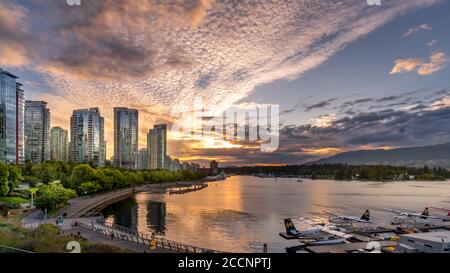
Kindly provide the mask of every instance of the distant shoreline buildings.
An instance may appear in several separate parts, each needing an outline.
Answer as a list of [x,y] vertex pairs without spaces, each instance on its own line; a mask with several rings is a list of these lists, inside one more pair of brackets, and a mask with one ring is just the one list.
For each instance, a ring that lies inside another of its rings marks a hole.
[[[74,110],[70,119],[70,136],[68,131],[60,127],[51,127],[50,109],[45,101],[37,101],[25,100],[25,94],[22,84],[18,82],[18,77],[0,68],[0,161],[9,164],[24,164],[26,160],[39,164],[49,160],[60,161],[68,161],[76,163],[87,163],[97,167],[106,167],[106,147],[104,123],[104,119],[101,115],[99,108],[91,108]],[[122,107],[113,108],[114,116],[114,154],[112,158],[112,166],[127,169],[142,170],[149,169],[153,170],[162,169],[173,171],[199,171],[201,165],[194,163],[181,162],[177,159],[172,159],[168,154],[168,143],[167,139],[168,129],[168,124],[157,124],[147,133],[147,148],[139,149],[139,110]]]

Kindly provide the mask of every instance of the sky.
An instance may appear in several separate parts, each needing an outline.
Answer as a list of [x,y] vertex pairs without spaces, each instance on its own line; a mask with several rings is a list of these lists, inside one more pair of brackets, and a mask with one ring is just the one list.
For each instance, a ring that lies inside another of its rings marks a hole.
[[241,141],[225,141],[216,136],[177,139],[172,133],[168,153],[185,161],[194,161],[205,164],[214,158],[224,164],[240,165],[301,163],[352,150],[432,145],[450,142],[450,70],[449,66],[450,50],[450,0],[382,0],[380,6],[369,6],[365,0],[160,0],[81,0],[81,6],[70,6],[63,0],[0,0],[0,67],[16,74],[24,85],[27,99],[48,101],[52,115],[52,125],[68,129],[72,109],[99,107],[105,120],[108,159],[113,154],[113,107],[129,107],[140,109],[140,147],[146,146],[146,133],[155,123],[174,122],[173,113],[200,100],[212,116],[234,107],[280,105],[279,148],[269,153],[261,151],[257,143],[245,143]]

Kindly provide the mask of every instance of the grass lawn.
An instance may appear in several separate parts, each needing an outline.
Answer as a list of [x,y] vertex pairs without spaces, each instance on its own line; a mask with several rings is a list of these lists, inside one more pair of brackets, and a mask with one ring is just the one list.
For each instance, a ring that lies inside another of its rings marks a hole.
[[29,203],[29,201],[28,199],[24,199],[19,197],[0,197],[0,203],[5,203],[19,205],[25,203]]

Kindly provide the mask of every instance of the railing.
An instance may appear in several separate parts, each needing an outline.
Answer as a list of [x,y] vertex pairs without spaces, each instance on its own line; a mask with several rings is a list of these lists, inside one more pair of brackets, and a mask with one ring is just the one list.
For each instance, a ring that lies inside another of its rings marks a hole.
[[4,246],[5,245],[0,245],[0,253],[26,253],[30,254],[35,253],[30,251],[26,250],[20,249],[12,247]]
[[151,247],[153,241],[153,245],[157,248],[168,250],[181,253],[213,253],[211,252],[218,253],[218,251],[214,251],[181,243],[169,240],[140,232],[111,223],[94,224],[89,224],[83,223],[76,221],[75,226],[83,229],[95,232],[104,236],[107,236],[111,238],[116,238],[138,244]]

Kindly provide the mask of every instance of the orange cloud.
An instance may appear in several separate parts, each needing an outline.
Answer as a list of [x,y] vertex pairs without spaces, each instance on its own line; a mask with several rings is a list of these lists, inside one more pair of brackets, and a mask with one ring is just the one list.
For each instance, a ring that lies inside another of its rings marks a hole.
[[439,71],[445,67],[449,60],[448,56],[443,52],[435,52],[430,55],[429,62],[426,63],[423,59],[419,58],[415,58],[405,59],[396,60],[395,65],[389,74],[396,74],[416,71],[420,75],[429,75]]
[[26,47],[28,26],[27,25],[28,11],[24,8],[18,5],[6,2],[0,2],[0,9],[0,66],[11,67],[21,67],[26,65],[30,62]]
[[430,57],[430,62],[422,65],[418,70],[418,74],[421,75],[429,75],[435,72],[439,71],[444,68],[449,60],[449,59],[444,52],[434,52]]
[[339,148],[325,147],[327,148],[317,148],[303,149],[303,151],[304,153],[309,155],[324,156],[333,155],[342,152],[343,150]]

